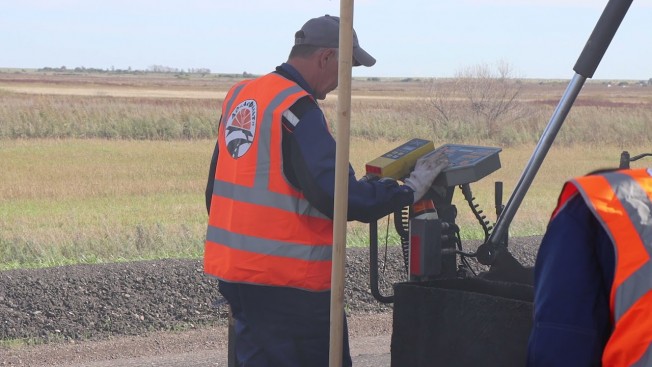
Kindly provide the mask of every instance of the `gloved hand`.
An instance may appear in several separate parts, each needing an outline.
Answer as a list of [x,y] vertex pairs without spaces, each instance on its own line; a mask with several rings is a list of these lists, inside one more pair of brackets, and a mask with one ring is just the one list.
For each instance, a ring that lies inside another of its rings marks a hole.
[[439,151],[432,154],[426,155],[418,159],[416,163],[415,168],[410,175],[405,181],[405,185],[413,189],[414,193],[414,202],[416,202],[422,198],[426,193],[439,173],[448,166],[449,163],[448,158],[443,151]]

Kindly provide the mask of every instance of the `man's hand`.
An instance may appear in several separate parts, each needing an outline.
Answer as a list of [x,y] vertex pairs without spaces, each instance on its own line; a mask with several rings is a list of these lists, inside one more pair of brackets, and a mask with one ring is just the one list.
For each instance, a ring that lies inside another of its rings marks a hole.
[[426,193],[439,173],[447,167],[449,163],[448,158],[443,151],[441,151],[424,156],[418,159],[416,163],[415,168],[410,175],[405,181],[405,184],[414,190],[414,202],[416,202],[422,198]]

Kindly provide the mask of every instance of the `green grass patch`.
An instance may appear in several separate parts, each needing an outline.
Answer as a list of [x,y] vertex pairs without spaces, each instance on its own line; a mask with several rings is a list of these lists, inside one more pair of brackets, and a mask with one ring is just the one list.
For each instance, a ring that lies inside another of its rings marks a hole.
[[[213,141],[207,140],[185,141],[26,140],[0,141],[0,171],[4,173],[0,185],[0,269],[30,268],[82,263],[96,263],[165,258],[197,258],[202,256],[207,216],[204,193]],[[620,147],[577,146],[573,148],[553,146],[508,229],[511,236],[542,235],[563,182],[572,177],[599,168],[618,166]],[[495,223],[494,182],[503,181],[506,203],[531,155],[533,146],[507,147],[500,153],[502,168],[477,182],[470,183],[475,201],[490,224]],[[360,176],[365,163],[397,145],[389,141],[354,138],[351,145],[352,164]],[[482,228],[472,213],[460,190],[456,189],[452,202],[457,206],[462,241],[484,239]],[[347,245],[365,247],[369,244],[369,225],[353,222],[348,224]],[[391,219],[383,218],[378,223],[379,245],[398,245],[400,241]],[[633,155],[647,150],[642,146],[628,149]]]

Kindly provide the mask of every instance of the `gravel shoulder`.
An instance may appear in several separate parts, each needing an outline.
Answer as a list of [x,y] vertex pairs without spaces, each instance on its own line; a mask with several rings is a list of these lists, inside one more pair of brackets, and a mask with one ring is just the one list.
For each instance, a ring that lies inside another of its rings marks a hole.
[[[207,362],[193,365],[225,365],[227,342],[226,330],[227,308],[217,290],[217,282],[204,274],[200,260],[171,260],[120,263],[101,265],[81,265],[32,270],[16,270],[0,272],[0,366],[100,366],[131,365],[125,361],[143,358],[137,365],[175,366],[174,361],[186,355],[197,361],[205,357]],[[369,250],[361,248],[347,249],[345,295],[346,307],[349,317],[349,332],[354,356],[369,353],[387,353],[391,334],[392,306],[380,303],[371,295],[369,283]],[[399,247],[379,249],[379,287],[382,294],[392,294],[392,284],[404,281],[403,260]],[[510,252],[525,266],[533,266],[540,237],[510,239]],[[470,251],[478,244],[464,244]]]

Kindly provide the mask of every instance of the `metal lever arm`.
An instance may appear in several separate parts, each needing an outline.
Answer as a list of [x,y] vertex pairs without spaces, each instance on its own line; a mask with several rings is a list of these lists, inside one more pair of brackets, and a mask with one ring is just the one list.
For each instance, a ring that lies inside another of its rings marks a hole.
[[[493,255],[499,244],[500,240],[505,238],[505,234],[546,155],[583,85],[586,79],[592,77],[633,0],[610,0],[604,10],[574,67],[576,73],[570,82],[541,137],[525,169],[518,182],[514,191],[497,221],[496,225],[489,239],[483,246],[489,246],[486,252]],[[492,262],[491,255],[488,261]]]

